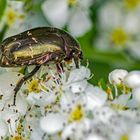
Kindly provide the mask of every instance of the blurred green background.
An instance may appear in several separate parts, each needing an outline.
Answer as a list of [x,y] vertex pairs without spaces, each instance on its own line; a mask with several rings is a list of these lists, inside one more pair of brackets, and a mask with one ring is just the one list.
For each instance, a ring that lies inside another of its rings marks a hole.
[[90,69],[94,76],[91,80],[91,82],[96,84],[101,79],[107,81],[109,72],[114,69],[123,68],[129,70],[140,69],[140,43],[139,39],[140,35],[140,0],[15,0],[0,0],[0,43],[5,38],[16,34],[25,30],[30,29],[34,27],[49,26],[54,26],[66,30],[76,38],[80,43],[83,51],[84,57],[83,64],[87,66],[87,61],[88,59]]

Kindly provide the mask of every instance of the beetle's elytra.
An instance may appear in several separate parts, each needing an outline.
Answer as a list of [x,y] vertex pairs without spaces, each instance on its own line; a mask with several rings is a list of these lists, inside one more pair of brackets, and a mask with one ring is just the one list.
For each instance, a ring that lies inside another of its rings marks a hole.
[[15,106],[16,95],[18,91],[24,82],[33,76],[39,69],[41,65],[44,65],[50,61],[51,61],[57,64],[61,64],[62,60],[68,61],[66,60],[74,59],[75,64],[78,69],[79,63],[79,57],[81,60],[82,56],[82,51],[81,51],[78,43],[71,35],[64,31],[57,28],[49,27],[39,27],[41,28],[36,28],[29,30],[8,38],[3,41],[0,47],[0,66],[3,67],[12,67],[23,66],[36,65],[36,67],[29,74],[24,76],[17,84],[14,90],[14,104]]

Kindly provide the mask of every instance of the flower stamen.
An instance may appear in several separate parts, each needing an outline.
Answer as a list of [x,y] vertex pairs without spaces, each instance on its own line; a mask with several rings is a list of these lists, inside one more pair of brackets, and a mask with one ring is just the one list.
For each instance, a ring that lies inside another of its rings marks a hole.
[[125,45],[128,39],[128,35],[123,28],[116,28],[111,34],[111,40],[114,44],[118,46],[123,45]]
[[80,121],[84,116],[84,111],[81,105],[78,104],[71,112],[69,118],[70,123],[71,122],[76,121]]

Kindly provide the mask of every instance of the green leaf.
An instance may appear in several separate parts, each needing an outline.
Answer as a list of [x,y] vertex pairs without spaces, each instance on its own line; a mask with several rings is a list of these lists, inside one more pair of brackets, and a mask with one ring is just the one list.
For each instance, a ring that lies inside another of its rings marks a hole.
[[106,63],[108,66],[108,64],[114,67],[115,66],[123,68],[132,69],[140,69],[140,60],[136,60],[129,55],[122,51],[113,51],[115,52],[111,51],[100,51],[96,50],[93,46],[93,37],[95,33],[94,29],[92,29],[92,30],[82,37],[78,39],[80,42],[82,49],[84,57],[84,59],[89,59],[94,62],[96,61],[97,62]]
[[0,22],[1,20],[3,15],[6,8],[7,2],[6,0],[0,0]]
[[19,73],[23,73],[21,74],[26,75],[29,73],[27,66],[24,67],[19,70]]
[[104,79],[102,77],[98,82],[98,84],[102,89],[106,91],[107,89],[107,85]]
[[44,73],[41,77],[42,80],[44,81],[46,78],[46,73]]
[[0,33],[0,42],[2,42],[3,38],[8,27],[6,24],[5,24]]
[[33,5],[32,1],[33,2],[32,0],[25,0],[24,3],[25,9],[26,11],[30,11],[32,9]]

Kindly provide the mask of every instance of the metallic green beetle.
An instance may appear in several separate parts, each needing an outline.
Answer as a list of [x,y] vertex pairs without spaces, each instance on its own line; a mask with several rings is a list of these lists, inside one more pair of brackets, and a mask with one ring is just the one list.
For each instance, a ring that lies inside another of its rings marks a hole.
[[0,47],[0,66],[3,67],[12,67],[25,66],[34,65],[36,66],[30,73],[26,75],[19,81],[14,89],[14,98],[13,105],[15,105],[16,99],[16,95],[19,90],[24,82],[30,78],[38,71],[41,66],[47,64],[51,61],[55,63],[58,67],[61,66],[63,60],[67,61],[73,59],[77,68],[79,67],[79,59],[82,59],[82,52],[78,43],[71,35],[64,31],[57,28],[49,27],[39,27],[41,28],[36,28],[29,30],[8,38],[3,41]]

